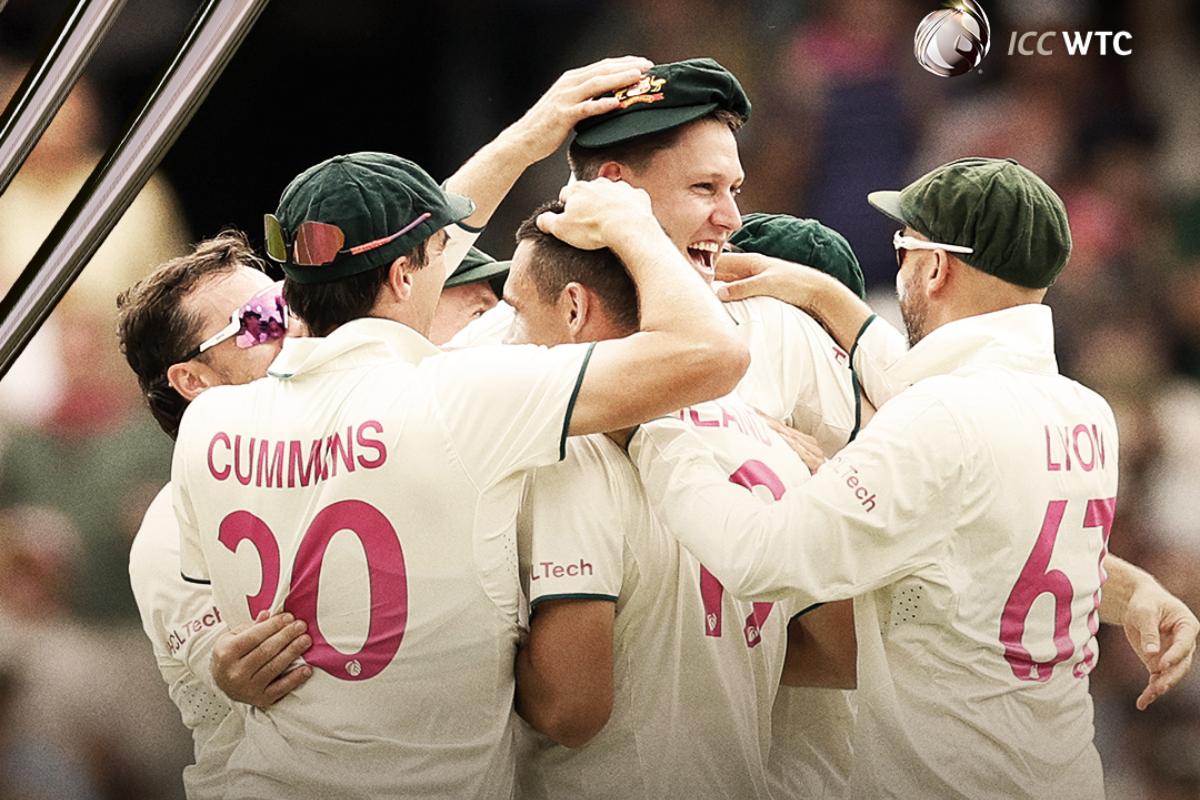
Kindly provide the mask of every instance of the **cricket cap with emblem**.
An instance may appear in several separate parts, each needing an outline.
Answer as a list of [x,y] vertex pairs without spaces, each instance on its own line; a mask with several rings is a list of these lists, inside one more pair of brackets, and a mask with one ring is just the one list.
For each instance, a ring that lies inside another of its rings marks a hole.
[[1014,160],[972,157],[955,160],[930,171],[900,191],[879,191],[868,194],[868,202],[887,216],[921,233],[932,241],[974,248],[972,253],[953,254],[970,266],[1014,284],[1030,288],[1050,287],[1067,262],[1072,244],[1064,202],[1041,178]]
[[742,216],[742,226],[729,237],[729,245],[743,252],[760,254],[812,267],[830,275],[852,290],[858,297],[865,298],[865,287],[863,275],[859,262],[846,239],[838,232],[813,219],[804,219],[782,214],[748,213]]
[[731,112],[744,121],[749,118],[751,109],[749,99],[734,75],[711,58],[696,58],[652,66],[639,82],[613,93],[620,101],[619,107],[606,113],[580,121],[575,128],[574,145],[585,148],[600,148],[645,135],[677,127],[705,116],[718,109]]
[[[446,226],[467,218],[474,210],[474,204],[469,198],[445,192],[423,168],[411,161],[388,153],[361,152],[330,158],[300,173],[284,190],[275,213],[285,239],[288,258],[280,262],[287,277],[301,284],[326,283],[374,269],[408,253]],[[293,263],[292,242],[300,225],[306,222],[326,223],[338,227],[344,236],[344,245],[331,261],[314,267]]]
[[475,247],[472,246],[460,264],[444,284],[444,289],[486,281],[498,297],[502,296],[504,283],[511,266],[511,261],[499,261]]

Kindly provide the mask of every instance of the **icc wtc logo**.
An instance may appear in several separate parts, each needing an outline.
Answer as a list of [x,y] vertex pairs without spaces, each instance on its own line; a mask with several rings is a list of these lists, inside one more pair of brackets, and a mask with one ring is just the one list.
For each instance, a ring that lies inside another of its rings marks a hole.
[[958,76],[976,68],[990,49],[990,24],[981,6],[974,0],[955,0],[944,8],[930,13],[919,23],[914,39],[914,53],[919,64],[928,71],[941,77]]

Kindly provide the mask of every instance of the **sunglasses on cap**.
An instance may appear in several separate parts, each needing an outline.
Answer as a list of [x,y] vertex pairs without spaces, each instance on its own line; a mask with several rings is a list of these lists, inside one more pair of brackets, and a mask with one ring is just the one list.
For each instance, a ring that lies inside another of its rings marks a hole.
[[941,249],[948,252],[968,254],[975,252],[971,247],[928,241],[905,235],[902,228],[894,232],[893,241],[898,266],[902,264],[904,250],[934,250]]
[[188,361],[230,338],[234,338],[238,348],[245,349],[283,338],[286,334],[289,321],[289,313],[282,291],[282,282],[278,282],[256,293],[232,312],[229,324],[185,355],[180,361]]
[[425,212],[395,233],[363,244],[345,248],[345,234],[337,225],[314,221],[304,221],[297,227],[290,260],[282,223],[272,214],[264,215],[266,251],[272,260],[282,263],[288,262],[301,266],[319,266],[331,263],[340,255],[356,255],[376,249],[390,243],[432,217],[432,212]]

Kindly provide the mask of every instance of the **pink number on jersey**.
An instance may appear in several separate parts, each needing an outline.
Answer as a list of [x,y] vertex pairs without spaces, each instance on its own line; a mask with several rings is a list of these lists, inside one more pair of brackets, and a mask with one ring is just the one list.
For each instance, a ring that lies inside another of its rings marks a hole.
[[[701,564],[700,569],[700,591],[705,614],[704,627],[706,636],[717,637],[722,636],[722,605],[724,590],[723,585]],[[782,481],[771,468],[759,460],[749,460],[740,466],[730,477],[730,482],[740,485],[749,490],[761,485],[769,490],[777,502],[787,490]],[[771,613],[775,603],[755,602],[745,621],[743,632],[747,647],[753,648],[761,642],[761,628]]]
[[[1101,597],[1101,589],[1107,577],[1103,565],[1114,518],[1116,497],[1090,500],[1086,508],[1083,524],[1085,528],[1100,527],[1102,540],[1098,562],[1099,582],[1097,590],[1093,595],[1093,610],[1089,613],[1087,621],[1090,634],[1094,638],[1100,627],[1099,612]],[[1082,660],[1075,666],[1073,673],[1076,678],[1087,676],[1094,667],[1095,654],[1091,648],[1089,640],[1082,648]]]
[[[1016,677],[1021,680],[1045,682],[1050,679],[1055,665],[1069,659],[1075,650],[1070,637],[1071,607],[1074,591],[1068,577],[1060,569],[1047,570],[1067,504],[1067,500],[1055,500],[1048,503],[1042,526],[1032,551],[1021,571],[1002,612],[1000,630],[1000,641],[1005,647],[1004,656]],[[1023,643],[1026,622],[1036,598],[1044,593],[1050,593],[1054,599],[1054,644],[1057,652],[1048,662],[1035,662]]]
[[242,540],[248,540],[256,551],[261,565],[261,579],[259,591],[254,596],[247,596],[247,603],[252,620],[261,611],[270,609],[277,590],[280,574],[280,554],[278,544],[268,525],[258,517],[248,511],[240,510],[227,515],[222,521],[219,527],[218,541],[234,554]]
[[[299,546],[293,570],[292,589],[283,607],[307,622],[313,644],[304,657],[307,662],[323,669],[335,677],[347,680],[365,680],[381,672],[393,659],[404,636],[407,620],[407,582],[405,560],[396,532],[386,517],[373,506],[358,500],[347,500],[334,503],[321,510],[312,521]],[[318,597],[321,568],[327,547],[333,536],[341,530],[348,530],[358,537],[364,550],[368,569],[371,604],[366,641],[357,653],[345,654],[337,650],[322,634],[317,618]]]
[[705,615],[704,624],[705,635],[711,637],[720,637],[722,633],[722,606],[724,590],[723,585],[701,564],[699,586]]
[[[784,495],[786,488],[780,478],[763,462],[756,460],[749,460],[730,476],[730,482],[741,485],[749,490],[756,486],[761,486],[768,489],[776,502]],[[743,632],[747,646],[752,648],[758,645],[761,640],[761,629],[774,607],[774,603],[764,602],[755,602],[751,613],[745,621]]]

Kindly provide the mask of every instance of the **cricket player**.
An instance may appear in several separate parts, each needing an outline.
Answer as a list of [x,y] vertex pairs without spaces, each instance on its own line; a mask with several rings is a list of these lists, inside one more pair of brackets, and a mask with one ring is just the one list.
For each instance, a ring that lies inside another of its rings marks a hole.
[[510,797],[513,777],[511,713],[519,593],[514,528],[522,471],[559,460],[566,436],[621,427],[730,390],[746,366],[746,354],[717,303],[660,230],[644,193],[611,180],[581,183],[564,190],[565,212],[538,219],[543,228],[582,247],[611,247],[625,259],[644,293],[641,331],[621,341],[565,348],[483,348],[440,355],[425,337],[445,274],[446,225],[471,222],[472,201],[444,191],[418,166],[393,156],[368,153],[335,157],[304,172],[288,186],[268,224],[269,253],[283,264],[288,302],[320,338],[290,340],[263,381],[206,391],[190,406],[181,426],[172,472],[184,575],[190,580],[211,581],[217,604],[230,622],[245,622],[265,609],[288,611],[306,622],[313,644],[305,656],[313,678],[274,706],[247,715],[245,736],[228,763],[231,796]]
[[[661,530],[621,449],[603,435],[570,438],[563,462],[537,469],[528,482],[518,524],[523,579],[533,608],[529,638],[517,657],[517,710],[538,732],[528,759],[520,767],[523,798],[606,798],[771,797],[766,768],[771,732],[771,709],[784,665],[788,623],[799,607],[738,601],[726,593],[709,572]],[[505,296],[515,313],[510,342],[551,345],[617,339],[637,332],[638,296],[620,261],[610,250],[581,251],[538,230],[535,214],[522,225]],[[732,481],[760,490],[766,503],[809,476],[804,464],[747,404],[731,396],[675,412],[699,430],[720,457]]]
[[472,247],[459,265],[447,279],[439,298],[430,332],[430,341],[439,346],[446,344],[469,324],[496,306],[502,294],[504,282],[508,274],[509,262],[499,262],[479,249]]
[[[243,235],[230,231],[198,244],[191,253],[168,262],[118,297],[118,330],[121,346],[158,423],[174,439],[181,417],[190,400],[211,386],[245,382],[265,374],[268,363],[277,355],[289,324],[279,285],[271,281]],[[209,679],[209,658],[224,621],[208,587],[187,582],[180,576],[178,531],[168,485],[153,500],[130,549],[130,579],[144,627],[170,695],[193,736],[195,763],[185,768],[182,779],[189,798],[223,797],[224,766],[242,734],[242,715]],[[281,633],[288,640],[279,656],[277,673],[306,648],[302,623],[295,623]],[[306,677],[302,668],[271,682],[270,691],[285,695]]]
[[[1057,374],[1049,309],[1040,300],[1069,257],[1070,240],[1065,209],[1057,195],[1034,174],[1009,159],[963,159],[937,168],[899,192],[874,193],[871,203],[904,224],[900,269],[901,309],[916,342],[897,367],[912,384],[881,407],[873,422],[809,482],[766,507],[726,481],[721,467],[687,425],[668,420],[641,427],[629,449],[651,500],[668,529],[736,595],[767,600],[797,595],[808,603],[855,596],[859,698],[851,797],[1103,797],[1101,767],[1092,740],[1092,710],[1086,679],[1096,662],[1105,554],[1117,489],[1117,434],[1111,411],[1099,395]],[[1120,617],[1137,591],[1123,569],[1103,597]],[[1161,660],[1184,657],[1171,646]]]
[[[615,92],[620,107],[579,122],[568,152],[573,175],[580,180],[600,176],[627,181],[649,192],[657,217],[671,238],[705,280],[711,283],[719,254],[742,223],[736,199],[744,179],[735,133],[750,116],[750,102],[734,75],[709,58],[654,65],[638,83]],[[772,299],[757,297],[724,304],[751,352],[751,367],[737,390],[740,397],[753,407],[817,439],[824,453],[835,454],[874,411],[856,390],[847,354],[811,316]],[[849,699],[842,693],[817,688],[785,692],[783,702],[803,697],[780,711],[792,724],[774,757],[781,770],[787,765],[789,775],[778,775],[779,785],[802,796],[839,796],[844,789],[850,758],[850,724],[853,714]],[[862,294],[861,271],[853,289]],[[839,277],[853,281],[852,270]]]

